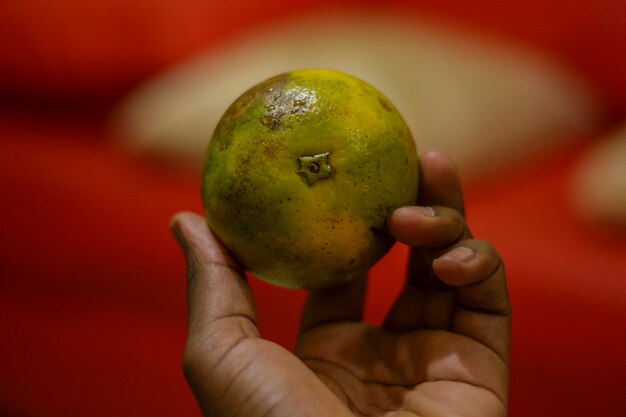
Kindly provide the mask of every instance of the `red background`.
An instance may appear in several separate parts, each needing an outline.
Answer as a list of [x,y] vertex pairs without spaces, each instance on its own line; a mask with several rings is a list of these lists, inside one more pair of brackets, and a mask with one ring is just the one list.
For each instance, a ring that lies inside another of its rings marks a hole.
[[[184,170],[127,154],[117,147],[105,124],[110,105],[141,79],[202,48],[215,49],[246,32],[321,7],[383,7],[381,2],[300,1],[297,6],[284,0],[215,2],[177,1],[96,1],[0,2],[0,196],[0,414],[16,416],[85,416],[200,415],[180,371],[180,357],[186,335],[184,260],[166,228],[172,213],[184,209],[200,212],[199,168]],[[601,131],[527,161],[466,184],[468,219],[476,235],[494,243],[506,262],[514,312],[511,372],[511,416],[603,415],[626,415],[625,309],[626,283],[626,232],[591,228],[577,220],[567,201],[567,184],[576,165]],[[396,1],[385,2],[385,7],[470,28],[556,56],[598,86],[616,119],[626,114],[626,3],[620,0],[529,1],[449,0],[412,3]],[[260,310],[262,336],[292,348],[304,293],[276,288],[252,279]],[[379,322],[402,282],[406,249],[398,245],[371,273],[367,320]]]

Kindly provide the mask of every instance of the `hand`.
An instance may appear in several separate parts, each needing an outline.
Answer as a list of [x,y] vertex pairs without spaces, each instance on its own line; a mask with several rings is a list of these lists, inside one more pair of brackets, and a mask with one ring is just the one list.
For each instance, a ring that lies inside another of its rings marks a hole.
[[186,255],[188,267],[189,330],[183,362],[185,375],[205,416],[384,416],[388,417],[475,416],[503,416],[507,415],[509,331],[511,315],[502,260],[487,242],[473,239],[463,217],[463,205],[459,178],[451,162],[440,153],[430,152],[421,157],[421,188],[419,206],[399,208],[388,217],[388,228],[395,237],[412,248],[406,284],[381,328],[362,323],[365,277],[339,287],[311,292],[304,309],[301,330],[295,354],[259,337],[254,299],[240,267],[225,248],[209,231],[203,218],[189,213],[178,214],[172,221],[172,229]]

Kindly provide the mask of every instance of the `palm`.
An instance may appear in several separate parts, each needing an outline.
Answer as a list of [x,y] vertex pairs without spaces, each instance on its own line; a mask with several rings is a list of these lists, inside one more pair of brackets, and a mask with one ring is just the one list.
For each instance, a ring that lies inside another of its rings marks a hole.
[[301,334],[297,355],[357,416],[395,415],[390,413],[396,411],[397,415],[426,417],[439,415],[488,416],[506,415],[505,399],[500,398],[496,390],[500,390],[507,367],[496,354],[485,346],[470,338],[442,330],[417,330],[406,333],[394,333],[362,323],[341,323],[322,325]]
[[499,256],[487,242],[473,239],[464,219],[460,181],[451,163],[441,153],[424,154],[420,160],[422,177],[420,206],[400,208],[391,213],[388,220],[389,231],[394,237],[412,248],[406,283],[380,328],[362,322],[366,283],[365,276],[338,287],[311,292],[303,311],[301,331],[295,355],[272,342],[260,338],[256,324],[257,314],[253,295],[238,264],[208,229],[203,219],[197,215],[183,214],[174,218],[173,229],[187,255],[188,273],[189,332],[183,363],[187,378],[205,415],[210,416],[367,416],[403,417],[472,416],[505,416],[507,402],[510,311],[504,269]]

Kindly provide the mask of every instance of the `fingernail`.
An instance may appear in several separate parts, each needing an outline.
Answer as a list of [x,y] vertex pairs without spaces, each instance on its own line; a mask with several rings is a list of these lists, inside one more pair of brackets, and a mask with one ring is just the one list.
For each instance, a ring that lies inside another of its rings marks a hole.
[[429,206],[417,206],[418,210],[424,215],[428,217],[434,217],[436,214],[433,208]]
[[447,258],[463,262],[467,262],[474,257],[474,251],[469,248],[460,246],[462,247],[456,247],[451,250],[442,256],[441,258]]

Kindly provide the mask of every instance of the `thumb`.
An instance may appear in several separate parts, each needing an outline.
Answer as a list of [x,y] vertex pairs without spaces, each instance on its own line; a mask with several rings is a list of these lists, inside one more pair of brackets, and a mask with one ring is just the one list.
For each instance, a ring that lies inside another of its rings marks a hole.
[[180,213],[173,218],[171,224],[172,232],[185,252],[188,268],[188,287],[189,331],[183,359],[183,369],[188,382],[204,414],[221,416],[242,415],[246,416],[291,415],[311,416],[324,415],[341,416],[348,415],[347,409],[316,375],[291,353],[278,345],[261,339],[256,325],[257,315],[252,292],[240,267],[224,246],[213,236],[202,217],[189,213]]
[[[186,351],[202,345],[204,349],[217,344],[223,348],[230,341],[235,343],[243,338],[258,336],[256,308],[252,292],[239,265],[225,247],[210,231],[203,217],[196,214],[183,212],[174,216],[170,224],[171,231],[184,251],[187,263],[188,336]],[[210,354],[220,354],[214,349],[209,349]]]

